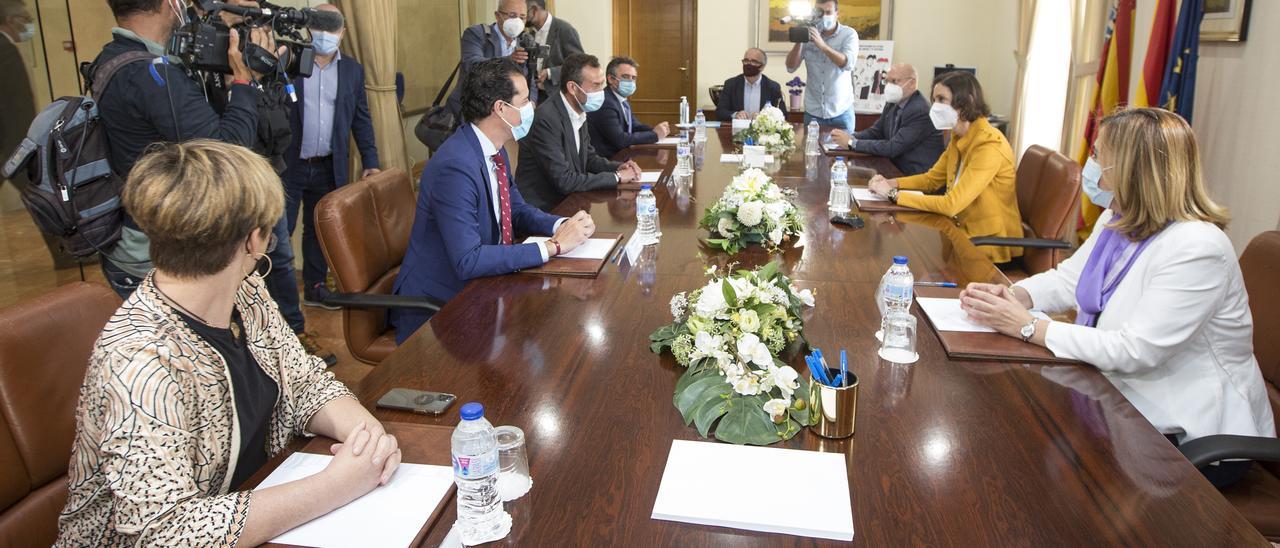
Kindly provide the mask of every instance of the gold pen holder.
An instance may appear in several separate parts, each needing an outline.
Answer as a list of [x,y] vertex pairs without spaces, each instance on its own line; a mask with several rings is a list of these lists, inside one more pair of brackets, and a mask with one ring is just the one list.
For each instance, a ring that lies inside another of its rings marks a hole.
[[[813,416],[816,421],[812,426],[814,432],[823,437],[836,439],[851,437],[855,431],[856,407],[858,396],[858,378],[851,370],[848,374],[853,381],[846,386],[832,387],[823,385],[810,377],[809,399]],[[839,371],[828,371],[833,378]]]

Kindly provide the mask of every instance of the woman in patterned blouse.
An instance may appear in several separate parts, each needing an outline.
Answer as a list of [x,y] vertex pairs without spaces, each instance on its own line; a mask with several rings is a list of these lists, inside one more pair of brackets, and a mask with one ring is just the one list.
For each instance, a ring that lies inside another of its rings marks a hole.
[[[209,141],[193,141],[162,148],[144,157],[131,172],[122,196],[127,212],[149,237],[154,269],[111,319],[97,341],[81,392],[69,478],[69,499],[60,517],[59,546],[108,545],[257,545],[352,501],[389,480],[401,460],[397,442],[325,367],[321,360],[306,353],[281,316],[259,273],[259,262],[275,242],[271,233],[284,208],[281,182],[264,159],[239,146]],[[235,489],[295,437],[319,434],[343,441],[333,447],[335,458],[323,472],[294,482],[252,492]]]

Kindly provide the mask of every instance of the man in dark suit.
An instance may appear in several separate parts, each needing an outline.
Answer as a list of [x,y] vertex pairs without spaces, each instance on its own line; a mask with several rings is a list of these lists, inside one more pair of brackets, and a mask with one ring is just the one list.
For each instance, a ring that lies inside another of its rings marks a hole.
[[780,84],[761,74],[768,62],[767,54],[759,48],[749,48],[742,58],[743,73],[725,81],[716,110],[717,119],[722,120],[751,118],[767,105],[778,105],[783,98]]
[[530,89],[530,96],[537,102],[536,71],[528,65],[528,51],[517,46],[517,37],[525,31],[528,12],[525,0],[501,0],[495,13],[495,24],[477,24],[466,29],[462,35],[460,45],[460,82],[451,93],[445,105],[457,120],[461,120],[461,91],[472,66],[479,61],[502,57],[513,61],[522,72]]
[[[465,123],[440,147],[423,172],[409,246],[394,285],[395,295],[428,296],[443,302],[453,298],[472,278],[501,275],[540,266],[556,255],[566,253],[584,243],[596,230],[591,215],[579,210],[572,218],[560,218],[543,212],[525,202],[511,178],[505,145],[526,135],[533,120],[534,108],[521,67],[508,59],[493,59],[476,63],[463,87],[461,101]],[[392,309],[389,318],[397,333],[397,343],[402,343],[430,318],[427,313]],[[554,235],[542,244],[517,244],[515,234]]]
[[562,68],[562,80],[559,93],[539,107],[529,137],[520,147],[517,179],[522,195],[532,204],[544,210],[553,209],[570,193],[617,188],[618,184],[638,181],[641,169],[633,162],[613,162],[596,153],[587,126],[587,114],[601,108],[605,101],[605,74],[596,57],[585,54],[575,54],[567,58]]
[[[287,168],[283,177],[286,194],[286,211],[289,234],[293,233],[297,224],[299,204],[302,204],[303,220],[302,252],[303,256],[304,305],[338,309],[325,304],[329,294],[325,284],[327,266],[315,232],[314,207],[326,194],[347,182],[350,150],[350,138],[353,134],[361,156],[362,178],[379,172],[379,159],[367,100],[363,67],[354,59],[343,57],[338,49],[345,32],[345,27],[335,32],[311,31],[316,54],[313,75],[293,80],[298,100],[293,104],[289,114],[293,138],[285,156]],[[315,9],[338,12],[337,8],[330,4],[321,4]]]
[[561,67],[565,58],[573,54],[584,52],[578,32],[568,21],[553,16],[547,9],[545,0],[527,0],[529,25],[534,29],[534,36],[539,44],[550,48],[547,56],[538,60],[537,75],[538,88],[537,103],[541,104],[546,98],[554,95],[559,86]]
[[930,104],[918,90],[917,75],[913,66],[905,64],[897,64],[887,73],[885,95],[886,103],[881,116],[874,126],[851,135],[841,130],[833,130],[832,139],[841,146],[857,152],[887,157],[907,176],[926,172],[936,163],[944,148],[942,133],[935,128],[929,115]]
[[606,158],[612,158],[620,151],[636,144],[653,144],[670,134],[670,126],[668,122],[662,122],[655,126],[651,127],[642,123],[636,118],[629,102],[629,97],[636,92],[638,73],[638,65],[633,59],[626,57],[616,57],[610,61],[606,68],[608,89],[603,106],[598,110],[588,114],[588,125],[592,143],[596,148],[597,153]]

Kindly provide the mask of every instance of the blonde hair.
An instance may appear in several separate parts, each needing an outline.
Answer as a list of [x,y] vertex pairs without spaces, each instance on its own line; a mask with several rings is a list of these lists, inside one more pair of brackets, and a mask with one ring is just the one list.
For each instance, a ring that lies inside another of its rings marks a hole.
[[1208,196],[1203,179],[1197,141],[1193,130],[1183,118],[1166,110],[1154,108],[1123,109],[1106,117],[1101,121],[1099,139],[1111,168],[1106,175],[1113,189],[1115,209],[1122,215],[1109,227],[1135,241],[1145,239],[1161,231],[1168,223],[1178,221],[1206,221],[1225,229],[1229,219],[1227,211]]
[[174,276],[190,278],[215,274],[228,266],[239,252],[238,248],[255,229],[269,231],[282,216],[284,200],[281,181],[264,158],[243,147],[210,140],[193,140],[186,143],[166,145],[144,155],[129,174],[122,196],[125,209],[149,238],[151,259],[156,268]]

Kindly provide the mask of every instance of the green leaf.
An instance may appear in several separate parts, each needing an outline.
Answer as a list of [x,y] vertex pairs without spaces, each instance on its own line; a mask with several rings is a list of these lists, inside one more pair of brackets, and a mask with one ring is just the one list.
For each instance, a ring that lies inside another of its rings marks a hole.
[[698,360],[690,365],[684,374],[678,379],[674,393],[677,395],[682,392],[691,384],[695,381],[707,376],[708,371],[700,366],[703,360]]
[[737,444],[766,445],[780,441],[777,428],[768,415],[762,408],[764,401],[758,396],[735,396],[728,399],[729,408],[724,417],[719,421],[714,436],[721,441]]
[[722,281],[722,289],[725,300],[728,306],[732,308],[737,306],[737,297],[736,292],[726,277],[726,279]]
[[665,341],[659,341],[651,343],[650,348],[652,353],[658,354],[662,354],[666,350],[672,347],[672,340],[667,340]]
[[794,400],[792,406],[789,410],[789,417],[803,426],[809,426],[816,423],[816,414],[812,413],[812,403],[809,399],[810,384],[807,378],[802,377],[798,380],[799,386],[793,395],[793,399],[805,402],[804,409],[798,410],[794,408]]
[[726,398],[722,397],[710,398],[694,409],[694,423],[700,435],[704,438],[708,437],[711,428],[719,418],[727,412]]
[[650,341],[662,341],[674,339],[679,335],[679,331],[681,327],[681,323],[672,323],[659,328],[650,335]]
[[775,260],[770,262],[760,269],[759,278],[766,281],[772,281],[778,273],[780,266],[778,261]]
[[731,392],[732,388],[723,378],[716,374],[700,378],[692,382],[682,391],[678,392],[674,395],[673,402],[684,418],[686,425],[691,424],[694,409],[703,403],[709,398],[717,398]]

